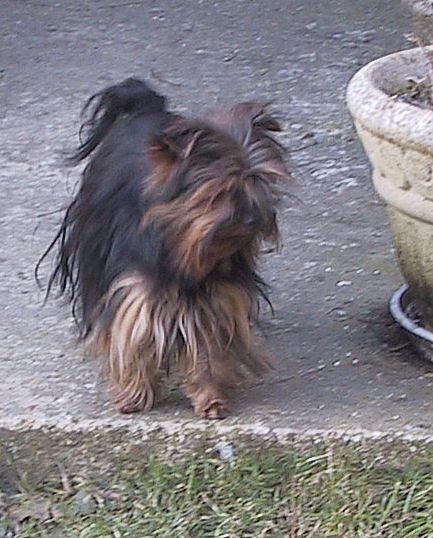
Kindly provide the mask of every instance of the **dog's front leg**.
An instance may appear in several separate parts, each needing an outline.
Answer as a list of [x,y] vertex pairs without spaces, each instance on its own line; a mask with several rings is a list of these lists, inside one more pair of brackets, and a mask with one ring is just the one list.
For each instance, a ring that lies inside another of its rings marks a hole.
[[117,378],[111,379],[111,393],[116,406],[119,411],[123,413],[131,413],[149,410],[153,407],[155,400],[160,376],[157,371],[152,365],[146,364],[146,360],[140,357],[136,362],[122,372],[121,379]]
[[224,379],[224,371],[227,367],[218,372],[213,369],[207,360],[199,363],[193,366],[187,374],[187,378],[185,386],[185,393],[190,398],[195,414],[201,418],[212,419],[221,419],[226,417],[228,413],[228,408],[226,392],[227,388],[227,379]]

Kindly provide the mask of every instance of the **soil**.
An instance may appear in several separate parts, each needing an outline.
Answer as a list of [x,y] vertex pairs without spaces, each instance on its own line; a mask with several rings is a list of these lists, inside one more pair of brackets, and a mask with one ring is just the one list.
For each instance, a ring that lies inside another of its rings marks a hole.
[[426,79],[421,80],[409,80],[408,86],[399,92],[396,93],[396,97],[400,100],[417,107],[433,110],[433,83]]

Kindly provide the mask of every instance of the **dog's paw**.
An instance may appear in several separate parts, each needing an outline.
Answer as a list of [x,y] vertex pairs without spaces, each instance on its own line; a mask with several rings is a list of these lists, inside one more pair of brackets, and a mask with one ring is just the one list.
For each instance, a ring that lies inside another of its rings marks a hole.
[[118,411],[123,414],[130,414],[140,412],[146,409],[146,407],[145,403],[138,403],[131,401],[125,401],[127,402],[118,403],[116,406]]
[[226,418],[228,414],[228,410],[226,402],[222,400],[213,400],[208,402],[204,405],[195,405],[194,410],[197,416],[209,420],[222,419]]
[[151,390],[136,394],[130,394],[124,391],[117,394],[114,398],[114,402],[118,411],[123,414],[130,414],[150,410],[154,406],[155,400],[155,392]]

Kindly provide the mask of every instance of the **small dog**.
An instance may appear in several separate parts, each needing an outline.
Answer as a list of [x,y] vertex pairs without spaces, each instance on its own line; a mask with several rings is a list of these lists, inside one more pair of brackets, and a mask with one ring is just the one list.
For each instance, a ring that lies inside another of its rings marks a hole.
[[279,236],[276,217],[277,187],[288,178],[281,147],[271,135],[281,128],[259,103],[242,103],[210,114],[199,120],[182,117],[167,110],[165,98],[140,79],[130,78],[91,97],[82,112],[88,119],[79,131],[81,144],[72,158],[74,164],[91,157],[84,170],[79,192],[66,211],[60,230],[44,256],[57,245],[56,265],[49,282],[48,291],[56,284],[78,310],[80,332],[92,355],[105,357],[106,373],[115,404],[124,413],[150,409],[154,403],[159,383],[174,360],[185,376],[185,390],[198,416],[210,419],[226,417],[228,390],[236,387],[248,372],[258,375],[267,370],[269,359],[250,330],[258,311],[258,298],[266,298],[266,285],[255,270],[262,242],[277,243]]

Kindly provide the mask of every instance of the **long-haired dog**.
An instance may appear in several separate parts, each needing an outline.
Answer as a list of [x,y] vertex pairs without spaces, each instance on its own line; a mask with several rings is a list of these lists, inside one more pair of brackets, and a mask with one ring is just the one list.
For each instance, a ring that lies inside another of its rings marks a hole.
[[73,157],[75,163],[88,159],[78,193],[66,211],[59,231],[50,248],[58,246],[56,264],[48,287],[56,284],[77,309],[81,334],[92,355],[105,357],[106,373],[114,401],[120,411],[127,413],[152,408],[160,381],[174,361],[185,375],[185,389],[197,415],[207,418],[223,418],[227,411],[227,395],[248,373],[261,374],[268,367],[268,358],[251,331],[260,296],[266,299],[266,285],[256,272],[256,262],[263,242],[278,242],[278,232],[276,216],[277,186],[288,177],[280,146],[271,135],[281,128],[259,103],[243,103],[209,114],[201,120],[188,119],[167,110],[165,98],[155,92],[143,81],[132,78],[108,88],[90,98],[83,111],[88,120],[83,124],[81,143]]

